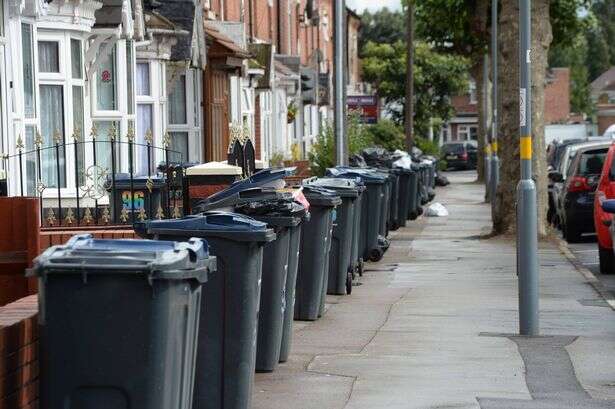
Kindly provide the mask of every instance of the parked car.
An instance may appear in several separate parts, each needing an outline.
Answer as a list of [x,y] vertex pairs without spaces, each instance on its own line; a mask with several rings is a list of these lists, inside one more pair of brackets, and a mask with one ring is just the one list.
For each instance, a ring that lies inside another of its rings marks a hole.
[[547,215],[551,217],[551,223],[560,229],[562,226],[562,199],[566,181],[571,163],[578,150],[590,147],[606,147],[610,146],[611,140],[601,139],[589,142],[575,143],[566,145],[558,160],[554,163],[557,167],[553,170],[549,170],[550,190],[550,195],[552,199],[552,203],[553,207],[552,212]]
[[615,257],[613,247],[613,217],[611,209],[606,202],[610,201],[614,203],[615,195],[615,145],[612,145],[607,154],[596,191],[594,202],[594,224],[597,236],[600,270],[602,274],[615,274]]
[[561,187],[558,206],[558,216],[564,237],[569,242],[576,242],[580,240],[582,234],[594,232],[593,212],[595,193],[607,153],[611,143],[601,145],[580,147],[576,152],[569,165],[565,180],[561,173],[552,174],[555,185]]
[[449,168],[462,169],[475,169],[477,165],[477,145],[475,141],[466,141],[462,142],[450,142],[443,145],[441,149],[441,156],[446,162]]
[[[556,171],[560,165],[562,157],[566,151],[566,148],[571,145],[582,143],[586,140],[583,139],[571,139],[563,141],[554,141],[547,146],[547,158],[548,172]],[[556,224],[556,207],[553,193],[554,183],[550,177],[548,180],[548,206],[547,219],[549,223]]]

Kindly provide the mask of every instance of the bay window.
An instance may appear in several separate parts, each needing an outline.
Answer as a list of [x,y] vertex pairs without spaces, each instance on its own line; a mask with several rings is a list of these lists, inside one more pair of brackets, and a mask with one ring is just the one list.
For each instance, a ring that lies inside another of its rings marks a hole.
[[23,23],[21,25],[22,53],[22,69],[24,114],[26,118],[34,118],[36,114],[35,87],[35,82],[34,55],[33,50],[34,46],[33,31],[33,24]]

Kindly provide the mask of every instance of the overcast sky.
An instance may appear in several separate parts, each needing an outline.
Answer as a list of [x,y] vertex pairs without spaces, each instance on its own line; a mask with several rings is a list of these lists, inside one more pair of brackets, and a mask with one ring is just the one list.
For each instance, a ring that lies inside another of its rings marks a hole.
[[401,0],[346,0],[347,6],[355,10],[360,13],[367,8],[373,11],[381,8],[386,6],[390,9],[401,9]]

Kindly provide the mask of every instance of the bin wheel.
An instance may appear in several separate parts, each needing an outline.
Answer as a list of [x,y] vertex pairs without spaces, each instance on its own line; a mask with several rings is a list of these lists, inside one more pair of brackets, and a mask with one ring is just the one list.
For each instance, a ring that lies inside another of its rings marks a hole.
[[364,273],[364,262],[362,258],[359,260],[358,271],[359,277],[362,277]]
[[347,295],[351,295],[352,291],[352,283],[353,285],[352,273],[348,272],[346,282],[346,291]]
[[378,248],[379,249],[374,249],[370,251],[370,261],[375,262],[376,262],[380,261],[383,257],[384,253],[383,250]]
[[412,211],[410,214],[409,219],[412,220],[416,220],[418,217],[418,212],[416,211]]
[[399,223],[396,221],[392,223],[391,224],[390,230],[392,231],[395,231],[399,229],[400,227]]
[[418,209],[418,214],[419,216],[423,214],[424,212],[424,210],[422,206],[419,206]]

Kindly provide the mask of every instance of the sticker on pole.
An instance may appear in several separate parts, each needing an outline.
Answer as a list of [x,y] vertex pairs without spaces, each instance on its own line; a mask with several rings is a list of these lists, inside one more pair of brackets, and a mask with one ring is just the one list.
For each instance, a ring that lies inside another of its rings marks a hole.
[[519,101],[520,127],[525,127],[527,124],[527,116],[526,118],[527,110],[527,90],[524,88],[520,88]]

